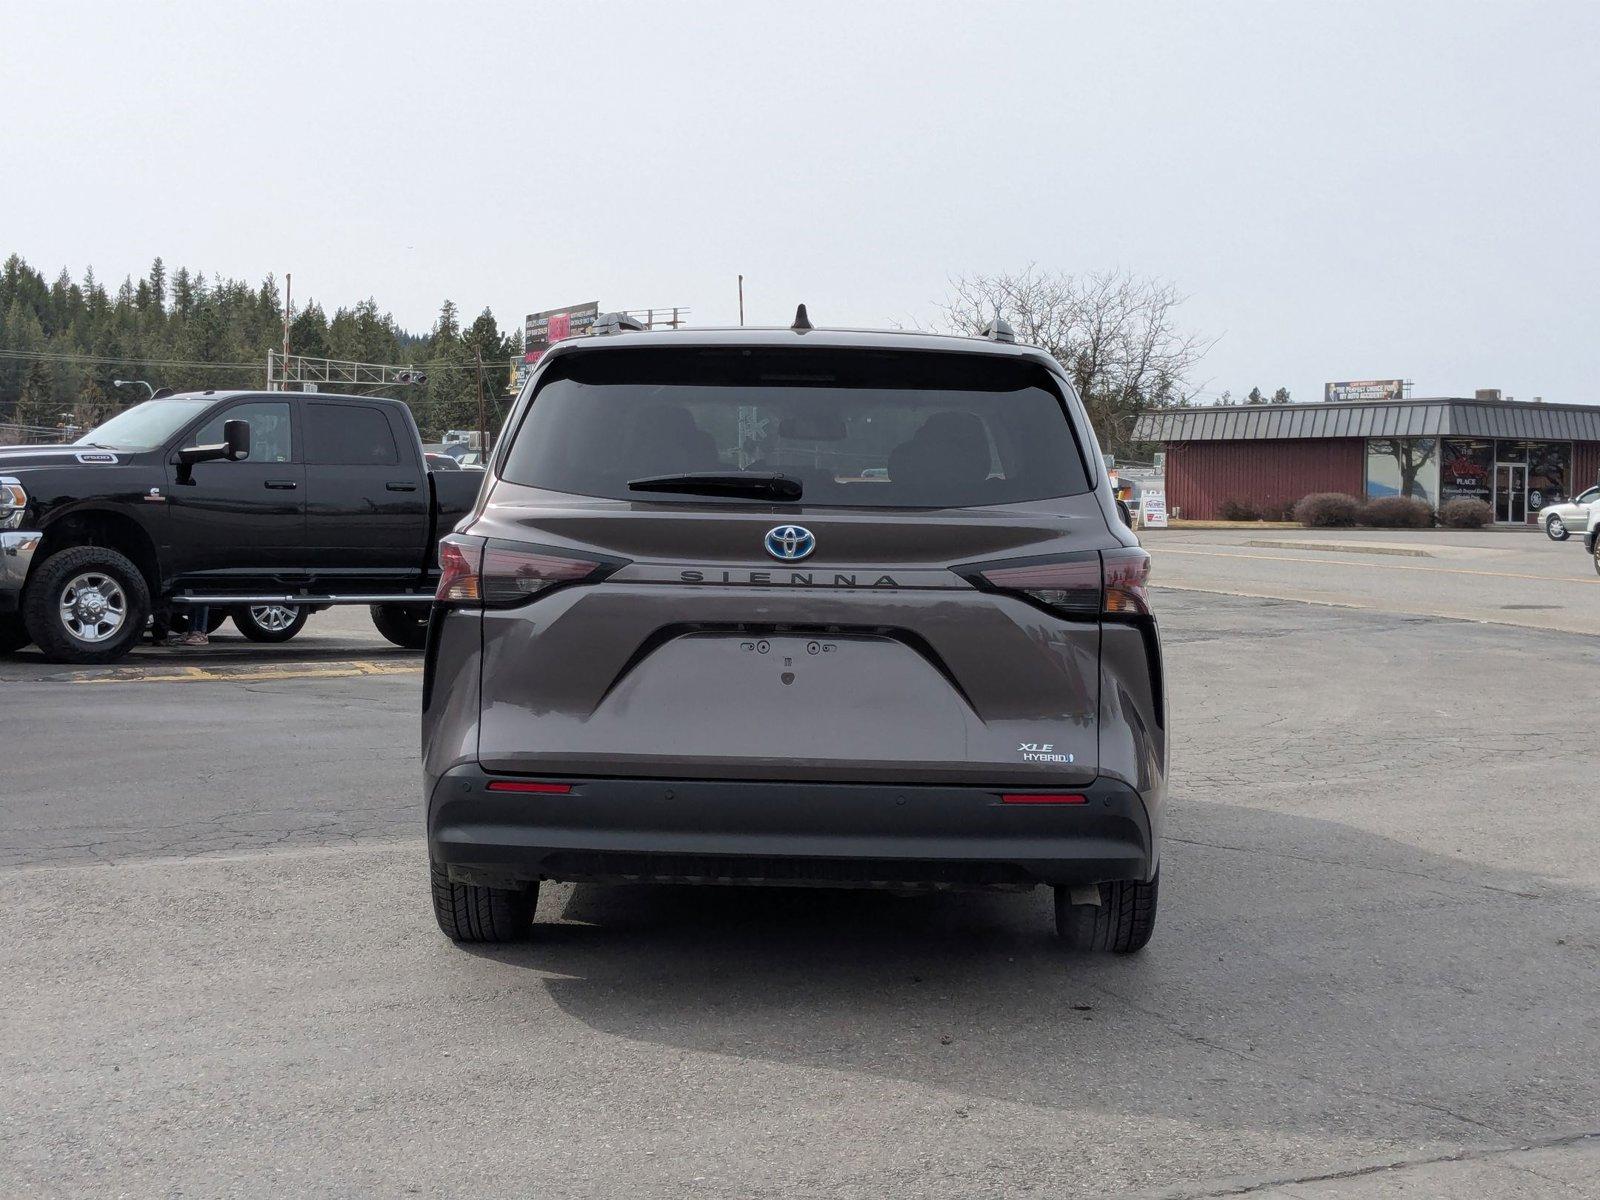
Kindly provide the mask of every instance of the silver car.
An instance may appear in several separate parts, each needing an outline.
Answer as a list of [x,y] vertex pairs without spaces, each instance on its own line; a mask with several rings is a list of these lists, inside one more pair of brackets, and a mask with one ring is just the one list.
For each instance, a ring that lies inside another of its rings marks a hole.
[[1586,528],[1591,508],[1600,502],[1600,485],[1590,488],[1569,500],[1549,504],[1542,510],[1540,517],[1547,534],[1552,541],[1566,541],[1573,530],[1582,531]]

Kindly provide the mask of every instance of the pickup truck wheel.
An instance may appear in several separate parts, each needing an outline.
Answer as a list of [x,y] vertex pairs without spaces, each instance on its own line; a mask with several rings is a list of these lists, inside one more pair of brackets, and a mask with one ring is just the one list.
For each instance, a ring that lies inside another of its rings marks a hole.
[[527,939],[532,934],[532,920],[537,897],[538,883],[518,891],[451,882],[446,869],[436,863],[430,863],[432,899],[437,922],[444,933],[455,942],[509,942]]
[[378,631],[389,641],[399,647],[412,650],[420,650],[425,648],[429,618],[429,608],[405,605],[371,605],[370,609],[373,622]]
[[1059,886],[1055,887],[1055,913],[1057,938],[1072,949],[1084,951],[1109,951],[1121,954],[1130,954],[1142,949],[1151,937],[1155,924],[1159,887],[1159,874],[1148,883],[1129,880],[1098,884],[1099,904],[1076,904],[1072,902],[1072,888]]
[[13,615],[0,616],[0,654],[9,654],[28,646],[32,640],[21,617]]
[[111,662],[124,656],[143,634],[151,606],[147,585],[138,568],[125,556],[106,547],[82,546],[61,550],[37,566],[23,598],[22,613],[28,634],[50,662],[89,664]]
[[297,606],[271,604],[267,605],[241,605],[230,609],[228,614],[241,634],[251,641],[262,643],[282,643],[291,640],[303,629],[309,617],[309,609]]
[[1552,514],[1545,522],[1545,530],[1550,540],[1555,541],[1565,541],[1570,536],[1569,531],[1559,515]]

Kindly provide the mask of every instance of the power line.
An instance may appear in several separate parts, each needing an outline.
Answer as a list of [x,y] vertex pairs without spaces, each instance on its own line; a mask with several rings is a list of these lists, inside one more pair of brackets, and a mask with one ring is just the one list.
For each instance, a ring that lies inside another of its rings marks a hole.
[[[194,360],[177,360],[125,357],[56,352],[0,350],[0,359],[55,363],[111,366],[140,365],[149,367],[248,370],[259,373],[265,370],[260,362],[225,362]],[[505,372],[506,364],[492,359],[479,365],[472,363],[455,363],[441,359],[389,364],[401,368],[413,367],[430,371]]]
[[196,367],[201,368],[262,370],[261,364],[256,362],[212,362],[192,360],[167,360],[132,357],[105,356],[70,353],[0,350],[0,358],[91,365],[136,365],[170,367]]

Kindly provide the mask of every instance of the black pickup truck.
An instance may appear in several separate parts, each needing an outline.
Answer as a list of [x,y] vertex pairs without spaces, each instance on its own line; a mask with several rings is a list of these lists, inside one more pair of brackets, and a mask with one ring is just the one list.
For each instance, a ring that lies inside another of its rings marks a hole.
[[185,606],[209,605],[214,624],[231,615],[247,635],[274,641],[296,632],[309,611],[337,604],[370,604],[377,629],[398,646],[421,648],[437,577],[436,544],[474,504],[482,471],[430,472],[413,417],[402,402],[385,398],[275,392],[207,391],[153,399],[122,412],[71,445],[0,448],[0,653],[35,643],[51,661],[93,663],[116,660],[136,643],[154,618],[159,626]]

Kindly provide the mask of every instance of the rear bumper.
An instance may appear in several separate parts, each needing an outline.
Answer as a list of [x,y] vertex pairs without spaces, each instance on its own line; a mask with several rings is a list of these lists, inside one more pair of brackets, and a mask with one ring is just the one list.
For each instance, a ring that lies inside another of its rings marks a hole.
[[489,792],[490,776],[475,766],[457,766],[439,779],[428,804],[429,852],[459,881],[501,886],[540,879],[610,881],[755,882],[894,887],[1028,887],[1038,883],[1072,885],[1119,879],[1149,879],[1157,869],[1158,838],[1145,802],[1133,788],[1105,778],[1069,791],[1086,796],[1086,804],[1006,804],[999,789],[932,786],[571,778],[567,794]]
[[32,561],[43,538],[43,533],[20,531],[0,533],[0,612],[14,612],[18,607]]

